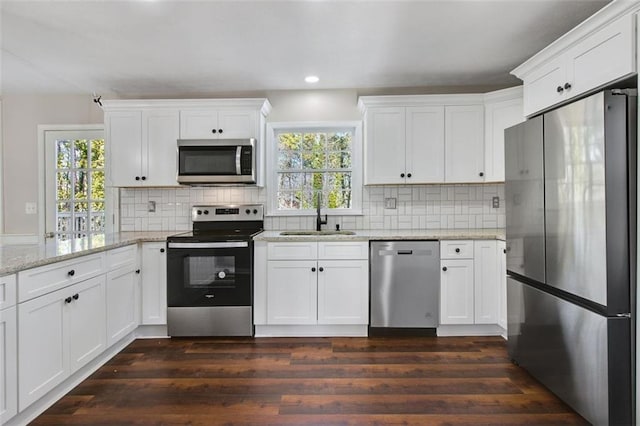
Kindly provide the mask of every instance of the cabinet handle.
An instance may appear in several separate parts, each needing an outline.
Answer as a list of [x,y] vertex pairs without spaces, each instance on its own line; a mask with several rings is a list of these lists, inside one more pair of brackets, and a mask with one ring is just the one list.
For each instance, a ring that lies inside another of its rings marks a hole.
[[481,171],[479,174],[480,177],[483,177],[484,175],[483,171],[482,173]]
[[321,266],[319,269],[320,272],[323,272],[324,270],[323,266],[322,268]]
[[217,131],[216,129],[212,129],[212,133],[214,134],[218,132]]
[[163,249],[162,247],[160,250],[161,253],[164,253],[165,251],[164,247]]
[[78,300],[79,298],[79,294],[77,293],[72,296],[72,297],[74,300]]
[[446,266],[441,269],[446,272],[447,271],[447,267]]
[[312,272],[316,272],[316,268],[314,267],[312,267],[311,270]]
[[455,251],[456,253],[460,253],[460,248],[456,248]]
[[68,271],[68,276],[72,276],[71,277],[75,275],[75,270],[71,269],[73,270]]
[[140,179],[139,175],[138,177],[137,175],[135,178],[136,181],[139,181]]
[[407,175],[408,178],[411,178],[412,176],[411,172],[410,174],[409,172]]
[[564,89],[567,90],[571,89],[572,86],[571,85],[568,81],[566,84],[565,82]]
[[562,86],[557,86],[557,93],[562,93],[564,90]]
[[404,178],[405,176],[404,172],[403,174],[402,172],[400,175],[401,178]]
[[72,298],[71,297],[67,297],[66,299],[65,297],[65,303],[68,304],[72,302]]
[[223,129],[218,129],[218,133],[221,134],[223,133]]
[[135,270],[136,275],[137,274],[140,274],[141,270],[139,269]]

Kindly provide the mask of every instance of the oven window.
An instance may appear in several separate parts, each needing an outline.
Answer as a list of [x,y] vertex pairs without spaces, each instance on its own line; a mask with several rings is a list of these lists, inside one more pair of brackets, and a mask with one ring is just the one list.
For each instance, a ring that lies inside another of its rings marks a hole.
[[236,283],[236,273],[235,256],[188,256],[184,258],[184,279],[183,281],[185,288],[224,288],[235,287]]

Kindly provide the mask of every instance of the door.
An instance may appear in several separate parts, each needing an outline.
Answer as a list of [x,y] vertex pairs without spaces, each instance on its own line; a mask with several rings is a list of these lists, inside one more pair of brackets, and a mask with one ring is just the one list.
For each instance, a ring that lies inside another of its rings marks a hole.
[[108,180],[110,186],[121,187],[141,185],[143,153],[142,146],[143,142],[142,135],[142,111],[123,111],[121,112],[109,112],[105,114],[107,148],[109,161]]
[[406,107],[406,183],[440,183],[444,181],[445,167],[444,107]]
[[106,296],[107,346],[111,346],[136,328],[138,324],[138,275],[129,267],[124,267],[108,272],[106,276]]
[[69,374],[68,340],[65,310],[65,298],[71,295],[68,289],[63,289],[20,304],[18,308],[18,357],[19,411],[23,410],[48,392],[64,380]]
[[142,175],[146,177],[142,184],[149,186],[178,186],[176,178],[177,170],[177,140],[179,136],[179,114],[177,110],[142,111],[142,121],[143,125],[142,132],[143,149],[142,156]]
[[472,105],[468,106],[445,106],[445,183],[463,183],[484,182],[484,110],[482,105]]
[[142,243],[142,324],[158,324],[163,325],[167,323],[167,273],[165,243]]
[[367,110],[365,153],[366,151],[365,174],[365,184],[400,184],[405,182],[406,169],[405,160],[405,128],[406,124],[405,107],[389,107],[385,108],[375,107]]
[[507,266],[509,270],[542,283],[545,283],[545,233],[544,210],[543,139],[543,117],[539,116],[505,130],[505,193]]
[[524,114],[528,116],[565,100],[570,95],[564,89],[565,83],[568,83],[568,74],[567,70],[569,65],[565,55],[559,55],[556,58],[539,67],[532,73],[524,77]]
[[369,262],[365,260],[320,260],[318,264],[318,299],[317,314],[318,324],[368,324],[368,304],[369,300],[368,293],[369,284],[368,275]]
[[473,259],[453,259],[441,261],[440,317],[440,324],[474,324],[474,263]]
[[500,299],[499,288],[500,290],[500,281],[498,268],[497,245],[497,240],[474,241],[474,324],[497,324]]
[[296,325],[317,324],[317,261],[267,261],[267,321],[269,325],[286,324]]
[[239,139],[256,138],[259,136],[256,131],[257,112],[254,110],[248,109],[222,109],[218,111],[218,117],[219,137],[226,139]]
[[180,139],[218,139],[218,118],[216,110],[186,110],[184,111],[180,111]]
[[0,369],[3,373],[0,377],[0,424],[4,424],[10,418],[17,414],[18,402],[18,390],[17,373],[18,369],[17,356],[18,349],[17,332],[17,319],[16,306],[0,311]]
[[69,348],[69,361],[70,373],[74,372],[86,364],[98,355],[103,352],[106,347],[106,340],[105,283],[105,276],[101,275],[68,288],[71,293],[72,301],[67,304]]

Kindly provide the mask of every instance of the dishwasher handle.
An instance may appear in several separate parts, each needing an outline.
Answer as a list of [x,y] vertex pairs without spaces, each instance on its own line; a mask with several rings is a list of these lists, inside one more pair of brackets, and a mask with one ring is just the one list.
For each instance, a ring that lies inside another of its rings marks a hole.
[[378,250],[377,252],[378,256],[390,256],[405,255],[428,256],[433,256],[433,250]]
[[397,253],[399,255],[409,255],[413,254],[413,250],[398,250]]

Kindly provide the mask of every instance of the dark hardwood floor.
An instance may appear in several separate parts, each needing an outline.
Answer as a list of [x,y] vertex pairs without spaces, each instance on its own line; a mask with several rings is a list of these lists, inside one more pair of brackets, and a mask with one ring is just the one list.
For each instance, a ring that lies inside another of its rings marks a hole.
[[381,425],[579,425],[588,423],[507,358],[505,341],[498,337],[484,337],[422,338],[311,338],[161,339],[135,341],[32,423],[36,425],[118,425],[123,424],[204,425],[221,424],[300,425],[376,424]]

